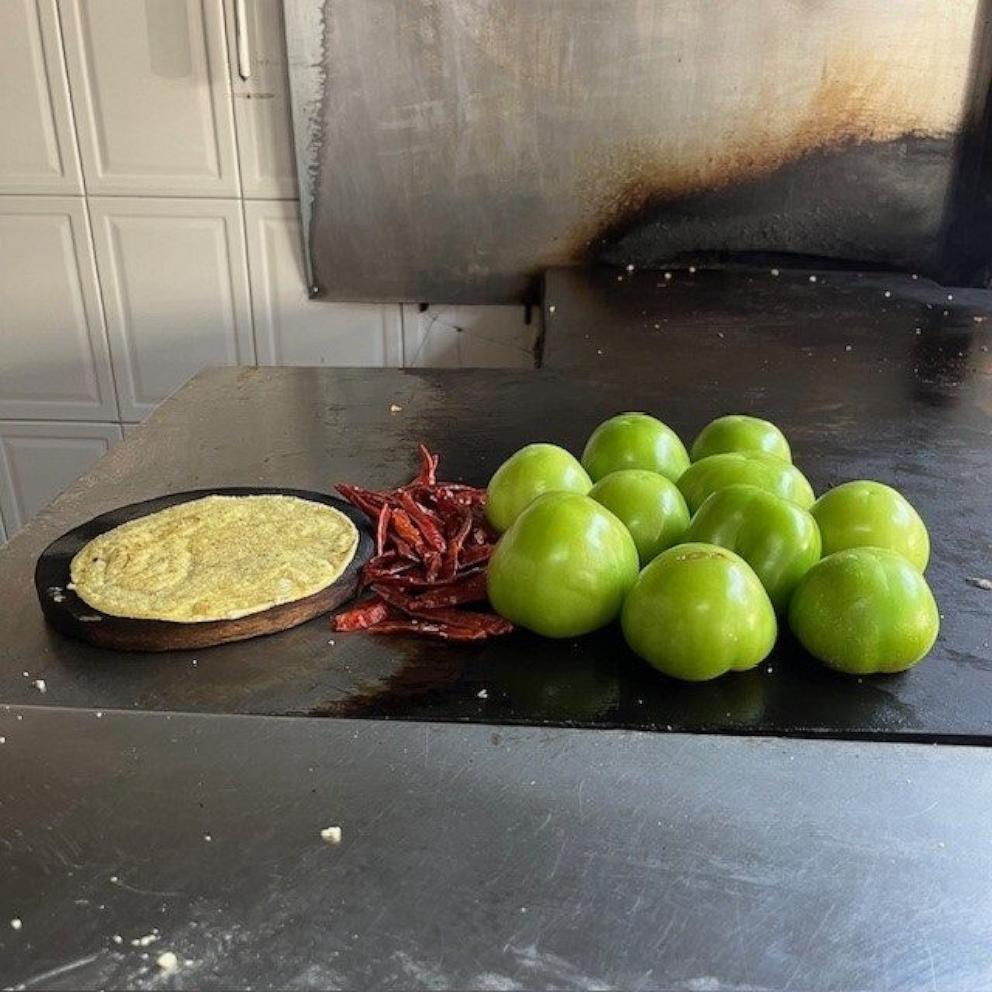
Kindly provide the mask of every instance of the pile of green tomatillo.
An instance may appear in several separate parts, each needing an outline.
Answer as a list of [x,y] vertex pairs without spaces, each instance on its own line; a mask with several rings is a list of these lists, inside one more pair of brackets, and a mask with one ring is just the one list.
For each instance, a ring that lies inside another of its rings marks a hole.
[[757,666],[774,648],[780,615],[809,653],[833,669],[854,674],[901,672],[922,660],[933,646],[940,625],[937,605],[923,574],[931,552],[927,529],[913,506],[896,490],[875,481],[848,481],[817,498],[805,476],[793,465],[789,442],[770,421],[739,415],[719,417],[703,429],[688,452],[674,430],[644,413],[625,413],[605,421],[591,434],[580,460],[552,444],[529,444],[502,464],[488,484],[487,518],[502,535],[489,565],[488,592],[495,611],[520,626],[554,639],[576,637],[620,619],[629,648],[665,674],[694,682]]

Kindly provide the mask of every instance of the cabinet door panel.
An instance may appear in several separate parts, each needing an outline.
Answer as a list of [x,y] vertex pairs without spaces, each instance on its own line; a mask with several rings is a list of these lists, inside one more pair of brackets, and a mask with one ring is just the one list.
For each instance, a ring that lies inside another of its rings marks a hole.
[[11,536],[72,483],[91,468],[96,461],[121,439],[121,430],[117,424],[32,423],[8,421],[0,423],[0,507],[7,532]]
[[0,417],[16,418],[113,420],[118,416],[85,205],[82,198],[8,196],[0,198]]
[[88,192],[99,194],[200,195],[237,196],[239,192],[232,108],[230,104],[223,11],[217,0],[64,0],[62,10],[71,89],[77,110],[79,141]]
[[82,193],[83,189],[75,138],[55,0],[5,0],[0,5],[0,136],[0,193]]
[[209,365],[255,364],[241,208],[239,201],[94,198],[90,200],[96,248],[122,420],[140,420],[165,398],[201,369]]
[[[228,44],[242,189],[246,198],[266,199],[296,198],[297,189],[286,49],[281,0],[243,0],[244,21],[240,24],[237,14],[237,0],[226,0]],[[247,58],[247,66],[242,65],[239,56],[239,33],[243,42],[242,51]],[[247,67],[248,77],[241,75]]]

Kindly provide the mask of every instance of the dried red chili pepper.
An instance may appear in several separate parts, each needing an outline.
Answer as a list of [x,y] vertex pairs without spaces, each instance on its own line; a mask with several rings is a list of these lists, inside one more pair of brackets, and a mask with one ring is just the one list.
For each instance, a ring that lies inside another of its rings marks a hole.
[[426,446],[422,443],[418,445],[418,452],[421,462],[421,466],[420,473],[415,481],[416,485],[432,486],[436,484],[436,473],[439,462],[439,456],[432,454]]
[[428,583],[432,585],[436,584],[439,580],[442,564],[442,560],[441,555],[435,552],[428,552],[425,556],[426,565],[425,576]]
[[417,616],[428,620],[468,627],[475,629],[485,630],[489,636],[498,636],[509,633],[513,630],[512,624],[504,618],[491,613],[476,611],[449,609],[438,609],[434,610],[418,612]]
[[379,599],[374,599],[359,604],[344,612],[338,614],[332,618],[332,624],[335,630],[341,632],[363,630],[383,621],[389,616],[389,609],[386,603]]
[[376,520],[381,509],[385,504],[385,500],[379,494],[353,486],[343,484],[336,487],[339,493],[364,513],[372,520]]
[[418,557],[422,558],[422,550],[424,546],[424,541],[407,512],[400,507],[391,512],[391,520],[392,528],[400,539],[418,553]]
[[472,641],[481,640],[491,636],[486,630],[479,628],[468,628],[445,623],[412,619],[406,620],[386,619],[367,629],[369,634],[409,634],[455,641]]
[[392,513],[391,507],[387,504],[381,510],[378,518],[376,530],[376,548],[377,556],[381,557],[384,553],[388,529]]
[[493,613],[458,609],[465,604],[486,602],[486,566],[496,539],[484,518],[485,490],[459,483],[436,483],[439,457],[422,444],[418,448],[420,467],[417,477],[408,485],[382,492],[351,485],[340,485],[337,490],[371,519],[375,526],[376,554],[363,568],[363,580],[378,596],[346,611],[332,621],[339,630],[366,630],[377,633],[411,633],[451,640],[474,640],[509,632],[513,626]]
[[403,509],[419,530],[427,544],[439,552],[443,552],[446,546],[446,542],[438,524],[427,509],[416,502],[408,491],[401,492],[400,501]]
[[458,605],[486,601],[487,595],[486,572],[468,573],[457,582],[443,586],[438,586],[411,598],[417,608],[432,609],[451,607]]
[[398,538],[394,538],[393,542],[399,555],[413,563],[420,564],[421,559],[414,549],[405,542]]
[[468,567],[487,562],[491,556],[495,546],[488,544],[476,544],[463,549],[460,558],[460,564],[464,567]]
[[458,570],[460,554],[465,541],[471,529],[472,523],[472,518],[470,514],[465,514],[461,524],[450,540],[444,553],[442,566],[439,578],[448,580],[454,577]]
[[381,555],[377,556],[368,562],[363,571],[363,575],[367,582],[374,576],[389,576],[396,575],[409,570],[414,567],[415,561],[403,557],[392,551],[388,551]]

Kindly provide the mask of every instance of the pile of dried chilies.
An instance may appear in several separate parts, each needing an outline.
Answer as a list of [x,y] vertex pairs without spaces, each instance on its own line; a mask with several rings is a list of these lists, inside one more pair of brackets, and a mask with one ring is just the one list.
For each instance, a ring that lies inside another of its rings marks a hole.
[[[363,568],[363,584],[373,595],[331,619],[336,631],[366,630],[376,634],[412,634],[456,641],[478,640],[511,632],[512,624],[487,609],[486,568],[496,540],[483,515],[486,490],[460,484],[436,482],[439,457],[420,444],[421,471],[410,484],[390,491],[374,491],[351,485],[338,485],[337,491],[372,520],[376,535],[376,554]],[[466,604],[485,603],[485,608],[465,609]]]

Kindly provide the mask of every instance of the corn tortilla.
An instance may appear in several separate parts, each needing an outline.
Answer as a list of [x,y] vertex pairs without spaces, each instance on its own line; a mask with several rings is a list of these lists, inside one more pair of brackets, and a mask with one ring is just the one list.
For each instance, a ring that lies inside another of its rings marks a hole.
[[308,597],[335,582],[354,558],[359,539],[358,530],[348,517],[331,506],[295,497],[282,495],[231,496],[216,495],[186,502],[121,525],[90,541],[73,558],[70,569],[73,588],[87,605],[114,616],[190,623],[234,619]]

